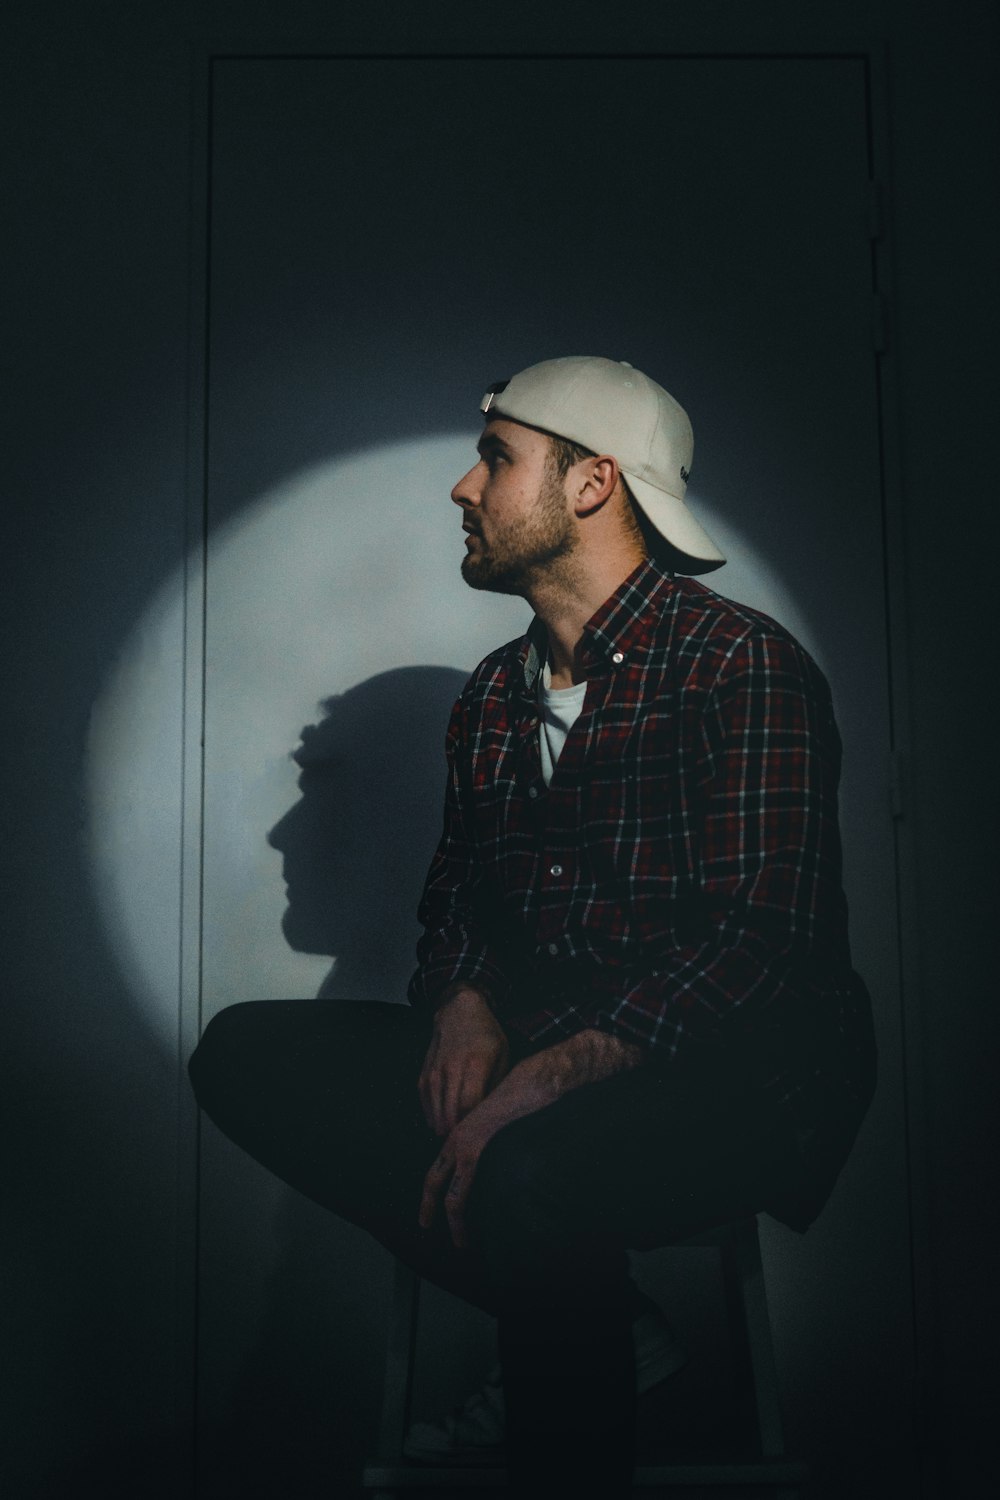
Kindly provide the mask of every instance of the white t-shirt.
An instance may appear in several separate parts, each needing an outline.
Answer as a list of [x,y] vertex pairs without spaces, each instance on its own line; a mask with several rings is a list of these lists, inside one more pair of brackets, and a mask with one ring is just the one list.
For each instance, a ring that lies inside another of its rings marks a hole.
[[547,660],[540,674],[538,691],[540,714],[539,739],[543,779],[548,786],[556,764],[564,746],[569,731],[583,709],[587,685],[586,681],[566,689],[554,690],[551,686],[551,671]]

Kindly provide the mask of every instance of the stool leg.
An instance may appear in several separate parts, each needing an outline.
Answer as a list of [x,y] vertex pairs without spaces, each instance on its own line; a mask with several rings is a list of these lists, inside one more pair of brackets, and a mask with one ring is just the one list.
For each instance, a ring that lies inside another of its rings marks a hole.
[[[737,1224],[727,1250],[732,1259],[726,1275],[735,1285],[727,1285],[731,1314],[736,1311],[734,1338],[740,1346],[738,1356],[749,1363],[752,1376],[758,1433],[762,1456],[779,1457],[785,1455],[777,1378],[756,1219]],[[738,1288],[738,1311],[734,1306]]]
[[[387,1349],[380,1430],[380,1452],[384,1458],[400,1459],[409,1421],[419,1302],[420,1277],[400,1262],[396,1263],[389,1337]],[[392,1500],[387,1494],[383,1500]]]
[[729,1333],[735,1385],[740,1391],[753,1385],[753,1369],[747,1324],[743,1281],[734,1246],[734,1230],[719,1241],[727,1323]]

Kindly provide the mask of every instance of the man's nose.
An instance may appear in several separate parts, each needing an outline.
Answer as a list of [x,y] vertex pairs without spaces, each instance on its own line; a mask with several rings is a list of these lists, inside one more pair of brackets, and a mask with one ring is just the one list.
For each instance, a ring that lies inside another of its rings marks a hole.
[[451,492],[451,500],[459,506],[470,506],[479,504],[479,490],[476,481],[477,471],[481,465],[477,464],[458,480]]

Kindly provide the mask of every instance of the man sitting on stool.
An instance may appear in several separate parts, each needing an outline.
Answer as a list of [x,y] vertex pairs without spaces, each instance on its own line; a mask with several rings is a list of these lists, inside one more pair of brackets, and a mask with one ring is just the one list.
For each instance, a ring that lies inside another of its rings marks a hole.
[[285,1180],[367,1230],[421,1274],[497,1315],[503,1391],[440,1428],[419,1424],[407,1448],[428,1458],[495,1450],[504,1431],[511,1494],[630,1494],[637,1376],[644,1387],[684,1359],[666,1323],[630,1282],[627,1250],[670,1243],[763,1209],[803,1231],[824,1205],[873,1093],[874,1055],[868,994],[851,967],[837,819],[840,748],[827,682],[802,648],[775,622],[676,573],[710,572],[725,560],[684,503],[693,442],[686,413],[658,384],[623,362],[574,356],[533,365],[486,395],[478,461],[452,490],[467,538],[462,574],[471,587],[523,595],[535,613],[527,634],[489,655],[469,680],[450,719],[444,828],[421,901],[422,936],[409,1006],[267,1001],[233,1007],[212,1021],[190,1065],[200,1103],[226,1133]]

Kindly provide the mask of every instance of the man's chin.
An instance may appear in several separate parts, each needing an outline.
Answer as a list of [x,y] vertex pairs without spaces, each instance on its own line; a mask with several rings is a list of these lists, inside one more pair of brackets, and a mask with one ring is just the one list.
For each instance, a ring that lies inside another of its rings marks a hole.
[[461,572],[464,580],[472,589],[507,594],[518,594],[520,590],[512,578],[489,565],[484,559],[467,556],[461,562]]

